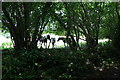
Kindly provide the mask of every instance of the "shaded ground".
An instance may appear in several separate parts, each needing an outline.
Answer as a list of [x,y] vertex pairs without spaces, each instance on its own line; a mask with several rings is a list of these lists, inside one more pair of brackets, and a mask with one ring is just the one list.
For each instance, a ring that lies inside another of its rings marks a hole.
[[88,75],[88,78],[92,78],[99,79],[99,78],[104,79],[116,79],[114,80],[119,79],[120,79],[120,66],[111,66],[113,67],[108,67],[102,68],[102,71],[98,70],[96,70],[96,72]]
[[[95,80],[100,79],[104,80],[102,79],[109,80],[120,80],[120,62],[116,62],[118,63],[111,64],[107,64],[107,66],[103,66],[100,68],[101,67],[97,67],[93,68],[96,70],[94,72],[90,73],[82,73],[85,74],[87,75],[81,79],[97,79]],[[66,49],[64,48],[58,48],[56,49],[60,51]],[[53,49],[48,49],[51,50]]]
[[[3,76],[5,73],[8,77],[9,75],[15,77],[15,75],[19,77],[21,75],[17,75],[17,73],[21,73],[21,74],[24,78],[29,75],[30,77],[31,75],[35,77],[36,76],[40,76],[42,72],[47,74],[44,74],[45,78],[42,80],[45,80],[46,77],[46,76],[51,78],[56,76],[59,72],[61,75],[61,71],[65,72],[65,73],[67,72],[63,70],[65,70],[69,67],[65,66],[72,62],[75,63],[72,67],[73,68],[77,70],[72,72],[69,69],[70,73],[68,74],[72,74],[73,72],[72,79],[75,79],[76,77],[84,80],[93,79],[97,80],[99,79],[104,80],[102,79],[109,80],[120,80],[120,63],[118,62],[112,65],[104,66],[101,68],[93,68],[96,70],[90,71],[89,73],[89,69],[86,69],[88,72],[84,72],[84,70],[81,75],[81,71],[78,70],[82,70],[78,68],[81,67],[85,68],[84,67],[85,63],[83,62],[84,65],[80,64],[78,64],[82,62],[78,62],[79,59],[85,61],[83,60],[85,59],[80,59],[81,54],[80,56],[76,54],[83,52],[82,50],[74,55],[71,55],[71,53],[69,49],[61,48],[53,49],[39,49],[29,53],[25,54],[20,52],[26,56],[24,56],[20,58],[19,56],[14,56],[12,57],[13,61],[9,65],[9,58],[7,59],[7,58],[11,52],[14,55],[12,51],[8,52],[8,50],[3,50],[3,71],[5,71],[10,69],[6,66],[8,65],[9,67],[11,65],[15,68],[11,71],[15,70],[17,72],[12,73],[10,72],[9,71],[6,73],[7,72],[3,72]],[[30,62],[24,63],[26,59],[27,54],[31,55],[28,57],[29,61]],[[35,63],[32,64],[32,60],[34,62],[35,59]],[[24,64],[29,65],[30,68],[27,68],[29,67]],[[11,79],[14,80],[18,80],[19,78],[15,79]],[[36,68],[32,70],[33,67],[35,67]],[[25,70],[29,70],[28,72]],[[7,78],[6,76],[3,78]],[[67,79],[69,78],[65,78],[63,79]],[[37,73],[35,72],[36,70],[37,72]],[[7,73],[9,72],[9,74],[7,74]],[[8,60],[8,61],[4,61],[7,60]],[[15,63],[18,62],[20,63]],[[77,72],[77,77],[76,75]],[[36,59],[37,57],[37,61]],[[76,61],[77,59],[77,63]],[[30,75],[28,74],[32,74]],[[73,57],[74,56],[76,57]],[[22,65],[23,64],[25,65]],[[25,71],[27,72],[24,72]]]

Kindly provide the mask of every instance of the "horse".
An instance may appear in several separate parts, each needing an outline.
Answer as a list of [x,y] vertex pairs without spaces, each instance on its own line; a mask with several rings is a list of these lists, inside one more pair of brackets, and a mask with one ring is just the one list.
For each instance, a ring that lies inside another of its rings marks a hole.
[[[65,47],[67,47],[68,47],[68,45],[70,42],[71,38],[59,37],[57,41],[58,41],[62,40],[63,42]],[[65,44],[66,42],[67,44],[67,46]]]
[[40,36],[39,40],[40,42],[41,47],[42,47],[43,42],[46,49],[47,47],[47,43],[49,39],[49,43],[48,48],[49,48],[51,40],[50,37],[50,35],[46,35],[48,36]]
[[40,43],[42,49],[42,47],[43,42],[45,47],[46,47],[47,41],[45,37],[43,36],[39,39]]
[[47,41],[48,39],[49,41],[48,49],[50,46],[51,40],[50,37],[49,33],[46,37]]
[[55,38],[51,38],[52,48],[54,48],[56,40]]

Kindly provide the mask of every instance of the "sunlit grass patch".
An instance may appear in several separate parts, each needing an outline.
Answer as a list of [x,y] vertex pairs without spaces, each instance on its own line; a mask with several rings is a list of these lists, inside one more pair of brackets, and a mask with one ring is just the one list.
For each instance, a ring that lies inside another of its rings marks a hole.
[[11,42],[6,42],[2,43],[2,44],[0,48],[3,49],[13,48],[13,43]]

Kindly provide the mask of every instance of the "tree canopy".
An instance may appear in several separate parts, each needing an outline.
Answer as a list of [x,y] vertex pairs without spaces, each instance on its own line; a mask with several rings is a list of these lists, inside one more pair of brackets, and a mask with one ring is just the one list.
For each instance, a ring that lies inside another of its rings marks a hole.
[[[29,45],[34,45],[34,47],[37,46],[37,42],[40,35],[42,35],[43,32],[48,32],[52,33],[65,35],[68,39],[69,36],[72,40],[69,43],[71,48],[75,48],[80,47],[79,44],[80,35],[82,35],[86,37],[86,41],[88,46],[88,48],[95,48],[98,44],[98,39],[100,38],[104,38],[108,37],[113,40],[113,45],[114,45],[118,44],[115,42],[120,39],[119,36],[120,20],[120,7],[119,3],[111,2],[108,3],[104,2],[93,2],[89,3],[79,2],[74,3],[66,2],[57,3],[47,2],[36,2],[38,3],[30,2],[16,2],[18,3],[11,2],[9,3],[5,2],[3,3],[2,16],[2,21],[3,25],[2,27],[4,31],[6,30],[10,32],[11,36],[15,43],[15,48],[25,48],[32,47]],[[75,39],[74,40],[74,35],[77,38]],[[116,46],[117,48],[120,46]]]

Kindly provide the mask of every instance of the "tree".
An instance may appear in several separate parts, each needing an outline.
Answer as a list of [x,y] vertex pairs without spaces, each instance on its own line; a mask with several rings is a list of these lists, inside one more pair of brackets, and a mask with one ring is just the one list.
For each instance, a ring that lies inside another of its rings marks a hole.
[[[74,38],[74,35],[72,31],[72,18],[71,17],[73,16],[71,11],[72,9],[72,3],[59,3],[58,2],[57,7],[53,13],[55,15],[53,15],[56,20],[58,21],[62,28],[65,28],[63,29],[67,32],[65,34],[67,39],[67,43],[68,43],[71,49],[76,50],[77,46],[76,47],[76,42]],[[70,36],[71,40],[69,41],[68,37],[69,38]]]
[[[64,10],[60,10],[61,13],[65,13],[64,14],[64,16],[62,16],[63,14],[55,14],[55,16],[58,21],[66,31],[67,32],[67,36],[70,36],[72,39],[72,46],[74,47],[76,47],[74,46],[79,47],[79,41],[80,37],[79,37],[82,33],[86,38],[88,49],[92,48],[95,49],[95,48],[98,44],[99,29],[101,25],[100,20],[101,22],[102,15],[103,9],[102,11],[103,3],[63,3],[64,8],[62,9]],[[76,37],[76,41],[73,37],[74,33]]]
[[15,44],[15,48],[16,50],[21,49],[26,49],[31,47],[33,48],[37,47],[37,39],[39,35],[41,35],[48,21],[48,19],[45,19],[48,17],[49,11],[50,11],[52,6],[51,7],[52,3],[34,3],[18,2],[16,3],[12,2],[6,3],[8,2],[5,2],[1,5],[3,5],[2,10],[3,11],[2,18],[3,27],[6,28],[4,27],[8,28],[12,38],[13,39]]
[[117,20],[116,25],[116,29],[115,27],[113,37],[112,41],[113,39],[113,44],[115,48],[120,49],[120,7],[119,3],[116,3],[115,6],[116,18],[117,16],[116,20],[117,18],[116,22]]
[[110,3],[106,3],[104,13],[104,15],[103,24],[104,22],[103,26],[105,27],[103,27],[105,31],[104,36],[111,39],[112,41],[112,43],[114,47],[119,49],[120,48],[119,44],[120,45],[119,41],[120,39],[120,11],[119,13],[120,9],[119,11],[120,8],[119,3],[112,2]]

